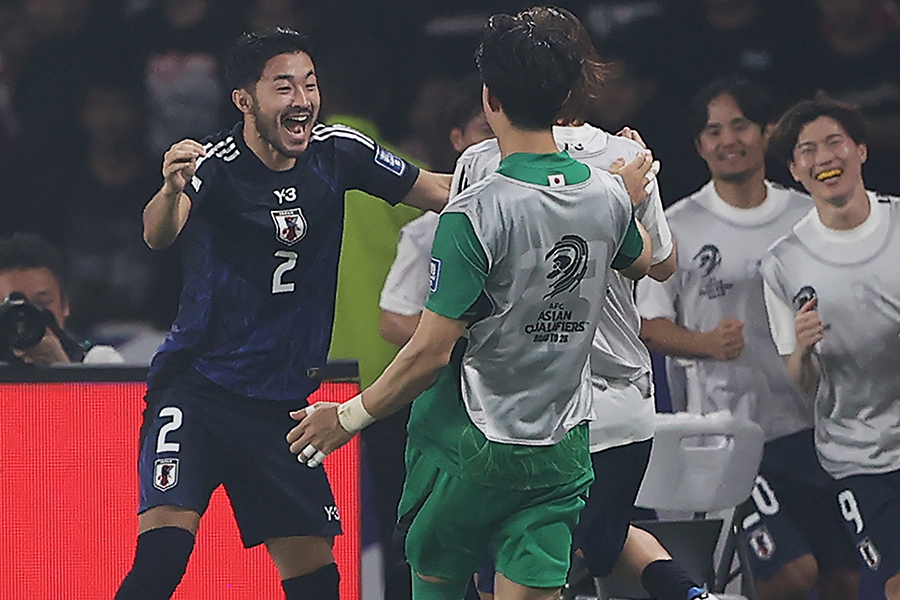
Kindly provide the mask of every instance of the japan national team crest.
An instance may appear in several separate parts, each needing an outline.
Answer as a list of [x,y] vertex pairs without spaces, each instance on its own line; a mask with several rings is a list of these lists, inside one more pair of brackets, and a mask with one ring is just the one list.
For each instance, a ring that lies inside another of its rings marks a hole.
[[164,492],[174,487],[178,483],[179,458],[164,458],[155,460],[154,469],[153,485],[159,490]]
[[276,210],[270,211],[275,225],[277,239],[287,245],[292,245],[301,240],[305,235],[307,231],[307,222],[299,207],[285,210]]
[[769,560],[775,552],[775,543],[773,537],[765,526],[761,526],[749,532],[748,541],[753,551],[760,560]]

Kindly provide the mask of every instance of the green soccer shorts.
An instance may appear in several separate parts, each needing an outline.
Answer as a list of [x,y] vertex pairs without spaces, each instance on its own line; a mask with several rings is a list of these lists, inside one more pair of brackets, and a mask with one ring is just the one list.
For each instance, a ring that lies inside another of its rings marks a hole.
[[555,588],[565,584],[569,566],[573,532],[585,503],[593,475],[589,472],[576,480],[562,485],[531,490],[514,490],[485,486],[449,475],[415,449],[407,448],[407,473],[399,509],[401,530],[406,529],[405,547],[407,559],[415,573],[450,580],[469,579],[488,558],[495,560],[496,570],[515,583],[535,588]]

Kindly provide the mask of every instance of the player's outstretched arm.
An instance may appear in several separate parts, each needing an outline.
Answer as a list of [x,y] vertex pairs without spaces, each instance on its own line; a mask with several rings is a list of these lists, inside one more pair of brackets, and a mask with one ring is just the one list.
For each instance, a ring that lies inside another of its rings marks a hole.
[[447,318],[425,309],[415,333],[377,380],[367,389],[343,404],[324,404],[315,410],[303,409],[290,413],[300,423],[288,433],[287,439],[291,452],[298,455],[298,460],[312,467],[317,466],[326,455],[343,445],[356,433],[375,421],[388,416],[411,402],[434,382],[438,374],[449,362],[453,347],[465,331],[465,321]]
[[162,170],[164,182],[161,188],[146,205],[143,212],[144,240],[151,249],[166,248],[174,242],[187,220],[191,205],[190,199],[183,190],[196,171],[198,159],[206,155],[202,144],[193,140],[183,140],[171,146],[164,156]]
[[419,322],[421,316],[421,312],[413,315],[405,315],[383,309],[381,309],[379,316],[379,332],[382,338],[391,343],[399,347],[404,346],[411,338]]
[[449,196],[452,178],[452,174],[441,174],[421,170],[412,188],[402,202],[410,206],[424,210],[439,212],[446,206]]

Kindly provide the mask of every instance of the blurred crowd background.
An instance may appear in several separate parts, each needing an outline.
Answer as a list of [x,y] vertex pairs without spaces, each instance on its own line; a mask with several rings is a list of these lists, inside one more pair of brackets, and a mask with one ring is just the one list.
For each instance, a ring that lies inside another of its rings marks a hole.
[[[334,114],[357,116],[378,129],[377,137],[419,164],[438,171],[451,171],[456,154],[447,138],[447,101],[475,72],[473,54],[487,17],[494,12],[513,12],[536,3],[489,0],[328,0],[0,0],[0,235],[24,230],[41,234],[66,252],[70,269],[71,328],[82,335],[116,337],[114,324],[139,324],[152,330],[166,330],[175,314],[179,281],[176,252],[150,252],[142,242],[140,211],[161,183],[160,158],[170,144],[185,137],[201,138],[239,120],[221,78],[222,53],[240,32],[277,25],[292,27],[311,35],[323,98],[322,119]],[[578,15],[591,31],[608,71],[604,92],[591,109],[591,122],[613,132],[627,125],[638,129],[662,163],[661,186],[667,205],[699,188],[709,177],[693,149],[693,131],[685,116],[690,99],[702,86],[718,77],[740,75],[759,81],[784,107],[819,90],[862,107],[870,119],[870,158],[865,175],[871,189],[900,194],[900,13],[896,0],[569,0],[558,3]],[[785,168],[771,164],[770,179],[791,185]]]

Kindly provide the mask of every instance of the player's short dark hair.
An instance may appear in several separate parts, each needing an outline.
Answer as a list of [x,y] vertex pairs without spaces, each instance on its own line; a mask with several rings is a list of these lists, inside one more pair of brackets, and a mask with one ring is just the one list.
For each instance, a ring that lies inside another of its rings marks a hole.
[[568,38],[559,31],[542,23],[537,23],[526,14],[520,15],[497,14],[491,17],[476,54],[476,61],[482,80],[489,90],[502,104],[504,112],[514,126],[528,130],[549,129],[555,122],[562,106],[580,80],[583,60],[576,42]]
[[312,57],[309,37],[291,29],[277,27],[255,32],[244,32],[232,45],[225,64],[225,78],[231,89],[251,89],[260,78],[267,62],[273,57],[283,54],[292,54],[302,52]]
[[689,121],[694,138],[698,140],[708,121],[708,107],[713,100],[725,94],[730,95],[746,118],[759,126],[763,130],[777,119],[777,109],[772,97],[766,89],[751,80],[735,78],[716,80],[702,89],[692,98],[689,108]]
[[599,95],[608,66],[602,62],[589,32],[577,17],[569,11],[561,7],[535,6],[519,13],[519,17],[530,17],[535,23],[539,23],[557,30],[577,44],[582,58],[582,72],[578,82],[558,115],[558,121],[565,124],[585,119],[589,106]]
[[856,144],[864,144],[866,140],[867,127],[864,113],[855,106],[837,101],[823,92],[819,92],[811,99],[802,100],[788,109],[777,122],[769,141],[769,150],[773,157],[785,164],[793,162],[793,151],[803,127],[824,115],[837,121]]
[[67,288],[66,263],[63,253],[43,238],[35,234],[18,232],[6,237],[0,238],[0,273],[12,270],[20,270],[46,268],[51,272],[59,284],[62,295],[65,297]]

